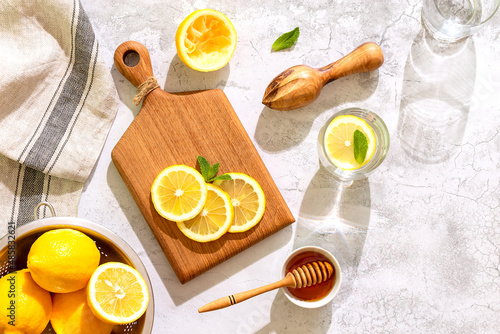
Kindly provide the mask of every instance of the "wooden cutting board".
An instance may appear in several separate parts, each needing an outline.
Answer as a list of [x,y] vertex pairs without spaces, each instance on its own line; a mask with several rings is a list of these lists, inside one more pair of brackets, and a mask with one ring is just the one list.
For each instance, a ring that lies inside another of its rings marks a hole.
[[[186,282],[289,225],[295,220],[252,142],[222,90],[217,89],[171,94],[156,87],[144,100],[141,110],[112,151],[112,159],[129,190],[164,252],[181,283]],[[266,197],[266,210],[260,223],[247,232],[232,234],[228,233],[218,240],[206,243],[198,243],[187,238],[178,229],[175,223],[165,219],[156,212],[151,201],[150,188],[156,176],[165,168],[171,165],[184,164],[198,169],[197,159],[198,154],[204,157],[212,164],[220,162],[220,174],[231,172],[242,172],[254,178],[261,185]],[[153,75],[149,53],[143,45],[137,42],[130,41],[124,43],[117,48],[114,58],[115,64],[119,71],[136,87]],[[126,66],[124,59],[131,51],[139,54],[139,63],[132,67]]]

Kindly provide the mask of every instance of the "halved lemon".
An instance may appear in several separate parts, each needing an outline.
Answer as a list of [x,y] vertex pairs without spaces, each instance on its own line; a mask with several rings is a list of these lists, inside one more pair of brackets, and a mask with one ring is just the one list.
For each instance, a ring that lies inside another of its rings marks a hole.
[[151,190],[152,201],[156,210],[162,217],[175,222],[179,222],[191,219],[201,212],[205,204],[207,195],[206,184],[202,176],[198,171],[191,167],[183,165],[175,165],[166,168],[157,176],[152,185]]
[[217,70],[225,66],[232,57],[236,47],[237,39],[236,31],[230,20],[222,13],[218,11],[210,9],[201,9],[192,13],[183,20],[179,26],[176,33],[175,39],[178,56],[187,66],[195,70],[205,72]]
[[207,186],[207,200],[205,205],[200,214],[192,219],[182,222],[176,224],[184,235],[193,240],[200,242],[208,242],[218,239],[228,231],[233,221],[234,215],[234,211],[230,196],[218,186],[208,183]]
[[[339,168],[345,170],[352,170],[357,169],[366,164],[374,156],[376,145],[376,138],[372,128],[364,119],[351,115],[342,115],[333,119],[328,126],[325,132],[324,141],[324,146],[325,152],[330,161]],[[365,159],[361,164],[356,161],[354,154],[354,132],[357,130],[361,131],[366,136],[368,143],[368,147]]]
[[117,262],[108,262],[98,267],[90,278],[87,288],[87,302],[93,314],[102,321],[113,324],[127,324],[137,320],[145,313],[149,299],[149,293],[145,282],[141,275],[133,268],[125,264]]
[[228,231],[229,233],[243,232],[248,230],[260,222],[265,210],[265,198],[264,193],[258,182],[246,174],[240,173],[227,173],[231,176],[231,180],[217,180],[213,182],[222,188],[230,196],[234,209],[235,218],[232,224]]

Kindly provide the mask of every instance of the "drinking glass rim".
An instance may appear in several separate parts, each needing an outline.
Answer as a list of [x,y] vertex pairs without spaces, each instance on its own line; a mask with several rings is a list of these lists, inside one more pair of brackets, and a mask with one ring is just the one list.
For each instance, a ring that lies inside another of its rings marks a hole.
[[[495,4],[495,6],[491,14],[485,19],[476,24],[472,25],[470,25],[474,27],[482,25],[487,22],[494,16],[498,9],[500,5],[500,0],[494,0]],[[444,17],[443,13],[440,10],[436,5],[436,8],[438,11],[440,15]],[[459,26],[463,27],[467,27],[469,25],[463,24],[456,24]],[[477,0],[473,0],[474,4],[476,4]],[[434,0],[433,0],[433,2],[437,2]]]

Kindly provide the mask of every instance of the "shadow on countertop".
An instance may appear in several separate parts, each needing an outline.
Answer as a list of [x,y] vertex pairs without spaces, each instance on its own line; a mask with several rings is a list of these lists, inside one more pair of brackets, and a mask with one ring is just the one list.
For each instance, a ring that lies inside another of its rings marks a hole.
[[[300,209],[293,249],[312,245],[321,247],[329,251],[338,261],[342,270],[342,283],[339,293],[334,299],[332,303],[318,309],[304,309],[288,301],[284,293],[280,290],[273,301],[259,307],[255,312],[271,313],[271,321],[256,333],[262,334],[272,332],[282,333],[290,332],[290,319],[294,319],[293,325],[296,332],[301,332],[301,327],[306,332],[314,328],[314,333],[327,333],[330,328],[333,314],[349,299],[356,281],[357,273],[369,227],[371,202],[370,189],[368,179],[354,181],[350,184],[340,183],[322,165],[309,184]],[[252,316],[250,314],[241,325],[241,329],[254,328]]]
[[476,52],[473,40],[469,38],[450,44],[443,44],[432,37],[426,30],[422,29],[414,40],[406,63],[403,80],[402,93],[398,125],[398,135],[404,152],[417,161],[428,164],[438,163],[448,160],[461,146],[467,122],[470,104],[475,102],[472,97],[476,78]]
[[210,72],[202,72],[194,70],[185,65],[180,59],[176,53],[170,62],[170,64],[163,89],[168,92],[182,92],[203,90],[212,89],[224,89],[227,83],[228,78],[230,74],[230,63],[227,64],[222,68],[218,70]]

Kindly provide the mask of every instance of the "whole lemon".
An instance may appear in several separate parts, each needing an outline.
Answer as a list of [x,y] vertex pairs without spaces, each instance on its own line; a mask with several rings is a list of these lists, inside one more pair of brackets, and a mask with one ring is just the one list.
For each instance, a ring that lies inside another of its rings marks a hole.
[[36,284],[28,270],[24,269],[6,275],[0,279],[0,310],[0,333],[12,334],[16,333],[33,334],[39,334],[44,330],[49,321],[52,308],[51,296],[49,292],[43,289]]
[[87,303],[87,296],[86,289],[82,289],[71,293],[53,294],[52,314],[50,320],[52,327],[57,334],[83,334],[87,333],[98,334],[110,334],[113,328],[113,325],[104,322],[95,317]]
[[93,240],[82,232],[71,229],[56,229],[45,233],[35,240],[31,247],[27,260],[28,269],[29,269],[35,282],[47,291],[58,293],[66,293],[76,291],[85,287],[92,274],[99,264],[100,260],[100,253],[96,245]]

